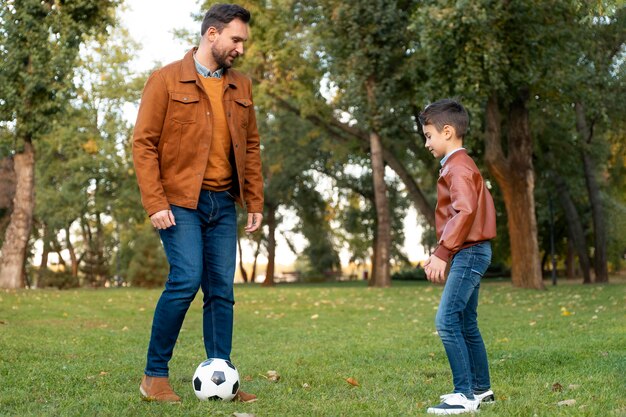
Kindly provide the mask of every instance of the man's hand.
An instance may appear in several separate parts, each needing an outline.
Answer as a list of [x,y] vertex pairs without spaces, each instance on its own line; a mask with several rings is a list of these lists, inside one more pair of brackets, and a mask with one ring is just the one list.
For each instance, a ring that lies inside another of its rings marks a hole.
[[153,214],[150,218],[152,225],[157,229],[163,230],[176,225],[174,216],[171,210],[162,210]]
[[263,217],[262,213],[248,213],[248,218],[247,223],[244,229],[246,233],[251,233],[256,231],[260,228],[262,221]]
[[424,269],[428,280],[434,283],[444,283],[446,279],[445,275],[445,271],[448,263],[434,255],[432,255],[425,264]]

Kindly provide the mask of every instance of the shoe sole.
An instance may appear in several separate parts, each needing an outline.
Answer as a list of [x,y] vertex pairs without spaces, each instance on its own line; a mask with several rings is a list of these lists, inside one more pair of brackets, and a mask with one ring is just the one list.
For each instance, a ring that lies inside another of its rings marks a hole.
[[432,409],[428,409],[427,412],[428,414],[445,415],[452,415],[470,413],[476,413],[480,410],[477,409],[475,410],[459,409],[451,409],[445,410],[429,411]]
[[495,399],[494,395],[490,395],[482,399],[481,400],[481,404],[483,403],[487,404],[491,404],[495,403]]
[[479,398],[479,395],[475,394],[475,398],[480,399],[480,403],[483,404],[493,404],[495,401],[495,396],[492,391],[492,393],[482,398]]
[[[153,397],[149,396],[145,391],[141,385],[140,387],[141,398],[143,401],[150,402],[159,402],[158,400]],[[159,401],[162,402],[173,404],[179,404],[181,403],[180,399],[179,401]]]

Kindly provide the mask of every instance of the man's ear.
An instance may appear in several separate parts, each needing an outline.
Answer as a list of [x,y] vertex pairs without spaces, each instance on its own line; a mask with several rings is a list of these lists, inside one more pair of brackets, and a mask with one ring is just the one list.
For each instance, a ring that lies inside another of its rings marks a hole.
[[212,26],[210,26],[207,30],[205,34],[205,37],[211,42],[215,41],[216,38],[218,34],[218,32],[216,28]]

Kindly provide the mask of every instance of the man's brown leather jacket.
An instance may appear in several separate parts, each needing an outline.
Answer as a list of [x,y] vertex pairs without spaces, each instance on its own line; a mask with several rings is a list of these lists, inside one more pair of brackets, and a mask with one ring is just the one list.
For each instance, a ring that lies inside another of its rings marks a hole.
[[449,261],[452,256],[460,250],[478,243],[492,239],[496,236],[496,218],[493,200],[475,163],[465,150],[461,149],[450,155],[441,170],[437,185],[438,200],[436,210],[436,227],[439,246],[435,250],[434,255],[445,261]]
[[[158,211],[170,209],[170,204],[195,209],[197,205],[211,146],[212,134],[211,105],[197,74],[193,57],[194,50],[190,50],[182,60],[176,61],[154,72],[149,78],[145,85],[134,131],[133,148],[133,159],[144,208],[150,216]],[[225,112],[232,140],[233,194],[239,205],[245,202],[248,213],[263,213],[263,182],[261,170],[260,143],[252,98],[251,81],[237,71],[230,69],[223,74],[225,90],[223,99]]]

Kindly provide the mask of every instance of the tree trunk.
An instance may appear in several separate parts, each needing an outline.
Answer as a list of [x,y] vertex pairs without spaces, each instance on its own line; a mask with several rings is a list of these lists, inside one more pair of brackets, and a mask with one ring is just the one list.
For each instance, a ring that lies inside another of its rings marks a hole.
[[69,226],[65,228],[66,238],[66,247],[69,253],[71,262],[71,271],[72,277],[77,278],[79,269],[79,262],[77,257],[76,252],[71,242],[70,233],[70,228]]
[[62,265],[63,271],[68,271],[67,266],[63,257],[62,256],[62,251],[63,249],[61,245],[56,238],[55,238],[51,240],[52,251],[53,250],[58,256],[58,265]]
[[587,284],[591,283],[590,270],[590,262],[588,254],[586,241],[581,220],[575,205],[570,195],[565,180],[559,175],[553,172],[553,176],[559,198],[567,219],[568,237],[578,256],[583,275],[583,283]]
[[510,104],[508,122],[508,157],[505,157],[502,146],[500,111],[497,97],[493,95],[489,98],[486,113],[486,148],[485,157],[488,168],[498,183],[502,191],[507,212],[512,262],[512,284],[517,287],[537,289],[544,289],[542,278],[538,245],[534,195],[534,174],[532,160],[533,144],[529,129],[528,111],[526,107],[527,92],[521,92],[515,100]]
[[567,279],[573,279],[577,276],[576,272],[575,257],[576,251],[572,239],[568,239],[567,246],[567,250],[565,263],[566,269],[566,275]]
[[274,285],[275,269],[275,259],[276,243],[275,234],[277,225],[276,222],[276,208],[272,206],[268,206],[266,223],[268,226],[268,261],[265,280],[263,282],[262,286],[270,286]]
[[374,231],[372,249],[372,253],[370,269],[369,274],[367,278],[368,283],[368,287],[373,287],[376,283],[374,278],[375,276],[375,272],[377,268],[377,260],[380,258],[377,254],[378,249],[377,238],[378,233],[377,228],[377,224]]
[[255,252],[254,257],[251,274],[250,281],[253,284],[256,280],[256,275],[258,256],[260,255],[261,247],[261,241],[257,242],[257,246]]
[[39,282],[42,282],[47,272],[48,268],[48,256],[51,249],[49,231],[49,227],[43,222],[42,227],[43,231],[42,242],[43,247],[41,260],[39,268],[37,281],[34,286],[37,287]]
[[391,286],[390,271],[391,233],[391,225],[386,183],[384,177],[385,166],[382,153],[382,145],[380,137],[377,133],[373,132],[370,134],[371,144],[371,158],[375,201],[376,213],[377,218],[376,227],[376,245],[374,253],[375,256],[373,265],[375,269],[372,270],[372,279],[375,287],[387,287]]
[[434,205],[429,202],[424,195],[415,180],[405,167],[391,152],[384,148],[383,151],[384,160],[393,171],[399,176],[406,188],[408,195],[417,211],[423,216],[426,221],[433,229],[436,227],[435,222],[435,216]]
[[248,277],[243,262],[243,258],[241,240],[239,234],[237,237],[237,242],[239,257],[239,268],[242,279],[245,283],[249,282],[248,281]]
[[589,199],[591,207],[594,230],[594,260],[595,282],[600,283],[604,283],[608,282],[607,234],[604,222],[604,212],[600,190],[596,176],[596,170],[594,161],[585,148],[591,145],[593,137],[593,129],[587,122],[585,111],[583,104],[579,102],[575,104],[576,119],[578,132],[585,144],[581,150],[583,166]]
[[95,249],[96,265],[97,268],[95,272],[96,279],[95,286],[100,287],[104,286],[108,276],[108,270],[107,261],[104,255],[105,247],[104,249],[105,242],[104,244],[105,237],[100,213],[96,211],[96,239],[95,243],[96,245]]
[[16,186],[10,222],[7,228],[1,251],[2,255],[0,262],[0,288],[24,288],[24,267],[27,245],[30,234],[35,203],[34,188],[35,162],[34,147],[27,139],[24,143],[24,152],[14,155],[14,166],[16,177]]

